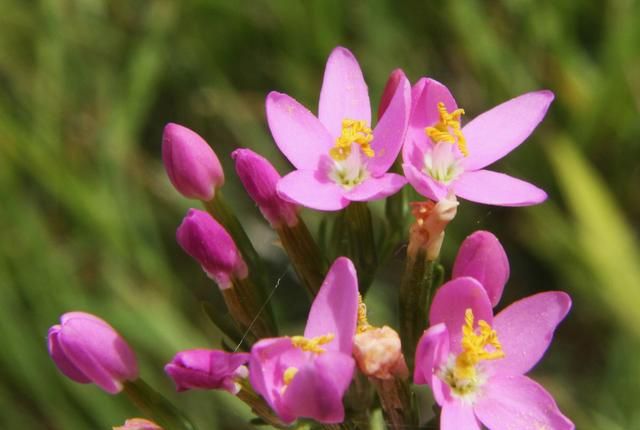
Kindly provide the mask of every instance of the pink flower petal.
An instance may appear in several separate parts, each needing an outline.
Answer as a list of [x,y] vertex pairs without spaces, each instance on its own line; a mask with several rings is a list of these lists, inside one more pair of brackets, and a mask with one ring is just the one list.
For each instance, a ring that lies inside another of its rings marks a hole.
[[270,92],[266,100],[266,116],[271,133],[278,147],[292,164],[298,169],[316,169],[321,156],[326,154],[333,145],[333,140],[323,125],[311,112],[288,95],[276,92]]
[[412,165],[408,163],[404,163],[402,167],[405,175],[410,184],[413,186],[416,191],[425,197],[437,201],[446,198],[448,192],[447,187],[435,181],[428,175],[422,172]]
[[458,108],[455,100],[446,86],[433,79],[427,78],[421,78],[412,89],[412,110],[409,125],[408,138],[424,141],[428,139],[425,133],[425,127],[432,126],[440,119],[437,104],[443,102],[448,111],[451,112]]
[[306,207],[319,210],[332,211],[343,209],[349,204],[349,200],[344,197],[345,190],[330,180],[319,178],[321,172],[308,170],[298,170],[290,173],[284,177],[278,182],[277,191],[279,196],[288,201],[299,204]]
[[547,90],[543,90],[524,94],[501,104],[475,118],[462,129],[468,143],[469,155],[465,160],[464,169],[473,170],[481,169],[508,154],[523,142],[543,119],[554,96],[552,92]]
[[337,47],[331,52],[326,65],[319,103],[319,113],[318,117],[334,139],[341,135],[343,119],[364,120],[371,126],[371,110],[367,86],[364,80],[359,64],[351,52],[345,48]]
[[475,414],[482,423],[491,430],[538,430],[542,429],[557,430],[571,430],[575,428],[574,424],[560,412],[554,400],[546,390],[534,381],[524,376],[505,377],[493,378],[485,385],[483,393],[474,406]]
[[529,183],[513,177],[500,173],[487,170],[478,170],[480,171],[465,172],[452,184],[456,195],[470,201],[499,206],[525,206],[534,205],[540,203],[546,199],[547,195],[543,190]]
[[404,75],[388,107],[373,131],[374,138],[371,145],[376,155],[368,162],[369,169],[374,176],[380,175],[388,171],[400,152],[405,136],[409,119],[411,99],[410,86],[408,81]]
[[369,178],[345,194],[346,198],[352,201],[369,201],[381,199],[394,194],[402,188],[407,182],[404,176],[387,172],[380,177],[373,177]]
[[346,354],[335,352],[327,352],[316,357],[300,368],[287,388],[282,398],[282,407],[286,414],[280,417],[289,422],[296,418],[303,417],[310,418],[322,423],[341,423],[344,419],[344,410],[342,398],[351,381],[355,365],[354,359]]
[[500,300],[505,285],[509,277],[509,263],[504,249],[498,240],[492,233],[485,231],[476,231],[465,239],[460,248],[453,267],[452,274],[452,278],[456,278],[464,276],[469,276],[474,278],[480,282],[485,289],[494,308]]
[[58,337],[61,329],[61,325],[55,325],[49,329],[48,336],[48,349],[51,356],[58,368],[64,375],[77,382],[86,384],[92,382],[89,378],[72,363],[66,355],[60,344]]
[[447,282],[435,294],[430,310],[429,319],[431,326],[444,322],[450,335],[450,348],[452,352],[457,353],[461,351],[461,330],[465,322],[465,311],[469,309],[473,310],[475,325],[482,319],[491,325],[493,321],[493,315],[491,303],[485,290],[479,282],[473,278],[467,277],[461,277]]
[[544,354],[552,340],[553,334],[557,326],[566,316],[571,306],[571,299],[565,292],[553,292],[541,293],[527,297],[512,304],[495,316],[493,327],[497,333],[505,354],[504,358],[486,364],[494,368],[496,373],[501,376],[525,374],[537,363]]
[[458,401],[453,401],[443,405],[440,420],[440,430],[481,430],[480,425],[474,414],[473,408]]
[[335,335],[335,339],[324,347],[328,350],[340,351],[350,356],[353,346],[353,338],[355,334],[358,308],[358,287],[356,271],[354,265],[348,258],[340,257],[332,265],[311,307],[304,334],[305,337],[310,338],[325,335],[331,333]]
[[441,323],[431,327],[425,331],[419,341],[417,348],[415,361],[414,378],[413,382],[416,384],[426,384],[430,386],[438,404],[441,405],[445,402],[445,396],[443,392],[442,382],[435,373],[447,359],[449,354],[449,346],[450,340],[446,325]]

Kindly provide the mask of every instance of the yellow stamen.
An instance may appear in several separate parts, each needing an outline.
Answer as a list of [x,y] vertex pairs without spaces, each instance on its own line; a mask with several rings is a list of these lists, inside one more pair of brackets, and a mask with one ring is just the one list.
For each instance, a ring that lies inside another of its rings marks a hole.
[[434,143],[445,142],[458,144],[457,145],[460,151],[465,157],[468,156],[468,149],[466,143],[466,141],[461,129],[460,118],[464,113],[464,109],[457,109],[449,114],[443,102],[438,102],[438,110],[441,120],[432,127],[427,127],[425,131],[428,137],[432,139]]
[[[479,334],[474,329],[474,316],[471,309],[466,309],[465,314],[465,323],[462,328],[463,337],[461,342],[462,352],[457,356],[454,371],[456,377],[462,379],[473,379],[476,375],[475,367],[480,361],[500,359],[504,357],[504,353],[496,332],[489,324],[482,320],[478,321]],[[494,350],[488,352],[485,348],[490,345]]]
[[285,385],[289,385],[297,373],[299,369],[295,367],[288,367],[283,374],[283,381]]
[[376,155],[369,143],[373,140],[373,136],[371,128],[366,126],[366,121],[362,120],[343,119],[342,123],[342,131],[341,136],[337,138],[335,145],[330,151],[330,155],[334,160],[339,161],[345,160],[351,154],[351,147],[353,143],[358,144],[365,155],[370,158]]
[[324,345],[332,341],[336,336],[332,333],[328,333],[328,334],[312,338],[306,338],[303,336],[295,336],[291,337],[291,341],[294,346],[302,350],[319,354],[326,352],[326,350],[320,346]]
[[357,333],[363,333],[374,328],[369,323],[367,317],[367,309],[366,305],[363,301],[362,296],[358,293],[358,301],[357,326]]

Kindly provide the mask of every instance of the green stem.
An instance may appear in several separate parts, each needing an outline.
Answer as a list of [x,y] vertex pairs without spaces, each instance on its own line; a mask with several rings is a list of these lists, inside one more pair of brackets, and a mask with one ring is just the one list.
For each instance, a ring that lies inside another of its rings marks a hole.
[[249,406],[254,414],[258,416],[267,423],[272,426],[281,429],[289,427],[281,421],[274,413],[269,406],[252,388],[246,381],[242,385],[242,389],[238,392],[237,397]]
[[352,202],[345,210],[343,220],[345,224],[347,256],[354,262],[358,273],[360,293],[364,296],[373,281],[378,262],[372,218],[372,216],[366,202]]
[[313,297],[316,295],[324,279],[326,271],[326,264],[318,246],[313,238],[306,225],[301,218],[298,218],[298,223],[292,227],[285,225],[276,229],[282,244],[289,257],[292,264],[299,278]]
[[417,427],[417,420],[411,406],[411,395],[408,382],[399,378],[395,377],[387,380],[372,378],[372,382],[378,394],[387,426],[392,430],[402,430],[409,428]]
[[196,430],[196,428],[178,409],[159,393],[152,388],[140,378],[134,381],[128,381],[124,383],[124,392],[135,406],[138,407],[143,414],[151,418],[166,430]]
[[418,340],[427,325],[428,303],[433,285],[434,261],[428,260],[424,249],[420,248],[414,253],[408,253],[405,270],[400,285],[400,333],[404,355],[411,374],[413,373],[415,352]]

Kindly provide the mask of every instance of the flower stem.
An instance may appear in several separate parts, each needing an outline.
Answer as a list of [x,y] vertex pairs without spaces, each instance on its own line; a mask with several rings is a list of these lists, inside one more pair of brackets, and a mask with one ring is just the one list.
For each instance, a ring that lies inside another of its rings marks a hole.
[[241,390],[238,392],[237,397],[249,406],[254,414],[258,415],[263,420],[271,426],[281,429],[289,427],[281,421],[273,412],[269,406],[253,389],[248,382],[243,381]]
[[141,412],[154,420],[166,430],[196,430],[196,427],[177,408],[140,378],[134,381],[125,381],[123,391],[134,405],[139,408]]
[[231,315],[238,324],[243,332],[249,334],[248,340],[251,343],[261,338],[277,336],[277,331],[274,323],[269,314],[262,309],[260,305],[256,300],[255,287],[250,276],[243,279],[232,278],[232,286],[222,290],[222,295]]
[[345,242],[347,255],[355,264],[358,274],[360,292],[364,297],[373,280],[378,262],[373,225],[372,220],[372,216],[366,202],[353,202],[345,209],[343,219],[337,222],[345,222]]
[[326,264],[318,246],[302,219],[298,216],[298,221],[296,225],[291,227],[285,224],[276,229],[282,244],[289,257],[292,264],[299,278],[313,297],[316,295],[324,279],[326,271]]
[[400,288],[400,334],[402,341],[403,353],[410,371],[413,374],[415,351],[419,338],[427,325],[428,302],[433,284],[434,261],[427,259],[426,251],[421,248],[413,252],[408,252],[404,274],[401,281]]
[[395,377],[390,379],[383,379],[371,378],[373,384],[377,391],[384,414],[387,426],[392,430],[402,430],[416,426],[417,421],[411,407],[411,396],[408,381]]

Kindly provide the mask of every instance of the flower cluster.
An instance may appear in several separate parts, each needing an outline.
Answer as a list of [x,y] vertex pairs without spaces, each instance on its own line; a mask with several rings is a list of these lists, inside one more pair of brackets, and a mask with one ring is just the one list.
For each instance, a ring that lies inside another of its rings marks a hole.
[[[225,176],[217,155],[202,137],[182,125],[168,124],[163,131],[162,154],[169,181],[184,197],[201,201],[204,210],[191,208],[176,231],[177,242],[217,285],[226,309],[208,307],[208,314],[224,335],[224,349],[207,349],[200,345],[178,353],[165,365],[165,373],[175,382],[176,390],[223,390],[248,404],[264,422],[281,428],[301,419],[351,428],[367,418],[371,408],[381,407],[389,429],[420,427],[411,392],[415,385],[428,385],[436,402],[434,424],[439,429],[574,429],[546,390],[525,375],[543,357],[557,327],[572,306],[568,294],[556,291],[541,293],[516,301],[494,315],[509,276],[509,260],[499,240],[487,231],[475,231],[462,242],[447,283],[435,275],[443,270],[438,261],[447,226],[460,210],[457,197],[474,202],[504,206],[525,206],[544,202],[546,193],[532,184],[485,168],[520,145],[541,121],[554,97],[548,90],[527,93],[499,105],[463,125],[465,114],[444,84],[424,77],[412,85],[400,69],[393,71],[384,90],[374,125],[367,86],[354,55],[340,46],[330,54],[324,74],[317,116],[289,95],[273,91],[266,96],[266,120],[276,145],[295,169],[282,177],[266,158],[244,147],[231,154],[240,181],[278,237],[311,301],[306,325],[301,333],[280,333],[270,308],[274,291],[261,257],[221,192]],[[106,322],[85,312],[69,312],[49,332],[49,353],[61,372],[78,383],[94,383],[110,394],[125,392],[151,421],[142,418],[128,419],[120,429],[195,429],[185,416],[140,379],[134,352],[122,337]],[[409,234],[404,274],[399,279],[400,327],[370,324],[365,299],[376,269],[391,250],[401,246]],[[318,242],[301,217],[301,208],[340,212],[326,225],[323,240]],[[367,202],[394,196],[386,201],[388,218],[381,221],[370,212]],[[408,203],[404,189],[408,184],[427,200]],[[413,222],[392,215],[410,212]],[[379,401],[370,401],[374,391]]]

